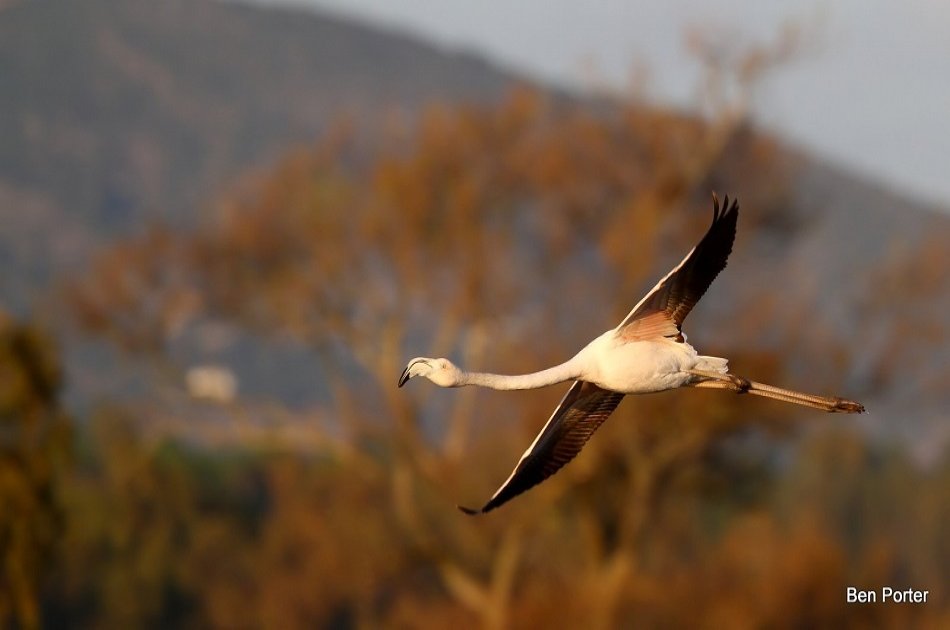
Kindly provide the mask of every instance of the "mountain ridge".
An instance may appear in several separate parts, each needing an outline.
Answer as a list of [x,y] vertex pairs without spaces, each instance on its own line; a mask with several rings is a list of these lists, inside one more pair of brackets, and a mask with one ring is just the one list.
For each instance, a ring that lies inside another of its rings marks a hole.
[[[0,158],[0,215],[5,227],[0,239],[0,250],[9,258],[30,228],[17,217],[17,206],[33,207],[63,218],[50,245],[52,269],[70,269],[80,262],[89,242],[126,234],[154,221],[185,227],[194,224],[203,205],[244,172],[270,164],[291,145],[312,143],[341,112],[363,121],[383,109],[414,111],[432,101],[492,102],[516,82],[526,81],[468,53],[447,53],[435,46],[332,15],[199,0],[173,0],[166,2],[95,0],[41,0],[5,6],[0,28]],[[22,281],[0,283],[0,296],[15,302],[27,285],[49,281],[47,266],[23,257],[10,262],[26,270]]]

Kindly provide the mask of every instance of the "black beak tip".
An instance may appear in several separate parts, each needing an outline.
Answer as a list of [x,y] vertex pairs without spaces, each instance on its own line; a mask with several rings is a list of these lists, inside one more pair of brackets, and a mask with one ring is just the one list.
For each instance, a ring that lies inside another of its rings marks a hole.
[[473,516],[481,514],[483,511],[471,508],[460,505],[455,506],[462,512],[468,515]]
[[410,377],[408,367],[403,372],[399,378],[398,383],[399,388],[403,387]]

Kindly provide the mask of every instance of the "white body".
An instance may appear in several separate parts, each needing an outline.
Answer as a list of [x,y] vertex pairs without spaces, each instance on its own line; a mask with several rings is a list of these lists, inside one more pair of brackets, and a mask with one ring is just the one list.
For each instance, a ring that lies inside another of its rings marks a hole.
[[685,386],[697,379],[689,370],[709,371],[726,374],[728,368],[726,359],[702,356],[688,343],[665,338],[632,342],[624,340],[615,330],[610,330],[595,338],[570,361],[576,361],[581,370],[580,379],[594,384],[606,390],[626,394],[640,394],[658,392]]

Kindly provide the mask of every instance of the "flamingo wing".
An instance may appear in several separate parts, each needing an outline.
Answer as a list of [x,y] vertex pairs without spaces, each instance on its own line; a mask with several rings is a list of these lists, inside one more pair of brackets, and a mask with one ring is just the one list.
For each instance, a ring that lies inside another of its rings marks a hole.
[[579,380],[574,382],[550,418],[532,443],[524,453],[509,477],[482,508],[475,509],[458,506],[466,514],[486,513],[540,483],[558,471],[578,454],[594,432],[618,406],[625,395],[603,389],[591,383]]
[[735,237],[738,214],[738,202],[725,197],[722,207],[714,193],[713,220],[705,235],[677,266],[672,269],[631,311],[616,329],[623,338],[633,341],[661,337],[672,337],[681,339],[681,329],[683,321],[720,272],[725,268]]

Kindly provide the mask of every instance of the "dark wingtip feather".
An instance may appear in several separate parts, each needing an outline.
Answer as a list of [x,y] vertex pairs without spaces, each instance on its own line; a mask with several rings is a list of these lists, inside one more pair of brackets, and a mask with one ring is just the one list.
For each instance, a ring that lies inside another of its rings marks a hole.
[[717,192],[713,190],[712,195],[714,208],[713,219],[712,223],[714,224],[730,215],[738,213],[738,199],[736,198],[730,199],[729,195],[724,196],[721,205]]

